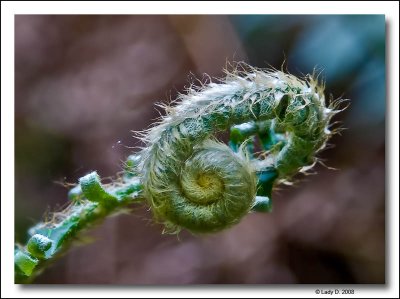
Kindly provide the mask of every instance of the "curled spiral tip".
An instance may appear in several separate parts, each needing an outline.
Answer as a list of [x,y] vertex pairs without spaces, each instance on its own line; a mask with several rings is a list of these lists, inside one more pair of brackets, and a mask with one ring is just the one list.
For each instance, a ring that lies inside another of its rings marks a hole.
[[[276,70],[262,70],[247,66],[242,69],[237,68],[217,83],[210,82],[199,87],[190,87],[187,94],[180,94],[174,106],[168,106],[167,113],[159,122],[142,135],[142,139],[147,145],[139,154],[140,158],[137,171],[140,175],[146,197],[156,218],[174,231],[185,228],[193,232],[205,233],[219,231],[236,223],[253,208],[263,210],[270,210],[270,191],[274,182],[288,182],[293,175],[310,167],[315,161],[315,154],[324,147],[331,133],[328,129],[330,118],[335,114],[333,108],[326,106],[323,87],[315,76],[307,76],[302,80],[292,75]],[[230,147],[214,140],[214,133],[231,129]],[[260,194],[258,174],[264,171],[276,174],[266,183],[268,187],[262,189],[265,194]],[[258,136],[264,151],[261,155],[254,155],[254,136]]]
[[[19,284],[29,282],[44,269],[49,262],[60,256],[80,233],[112,214],[123,211],[129,205],[146,199],[150,205],[156,219],[165,225],[164,232],[175,233],[184,228],[195,233],[208,233],[220,231],[237,223],[249,212],[272,212],[272,190],[279,183],[291,185],[293,181],[292,177],[297,173],[309,174],[309,170],[317,163],[323,164],[315,155],[319,151],[325,148],[328,140],[333,134],[340,132],[341,128],[332,128],[331,117],[343,110],[341,103],[348,100],[331,100],[328,107],[325,102],[324,85],[319,83],[317,74],[304,76],[303,80],[279,70],[262,70],[240,63],[230,72],[226,71],[226,77],[213,83],[211,78],[197,87],[192,84],[185,94],[181,94],[168,105],[159,104],[167,113],[149,129],[135,134],[145,144],[138,153],[129,156],[124,166],[123,174],[111,183],[102,185],[99,174],[93,172],[81,177],[78,185],[71,189],[68,195],[71,202],[65,209],[51,214],[28,231],[30,237],[25,246],[16,246],[14,251],[15,279]],[[214,134],[229,130],[230,138],[228,146],[218,141]]]
[[[151,203],[155,216],[159,219],[165,219],[169,227],[184,227],[194,232],[213,232],[230,226],[238,222],[244,215],[248,213],[255,199],[257,178],[254,171],[244,156],[233,152],[228,146],[208,139],[206,142],[194,148],[182,165],[177,163],[174,170],[167,174],[163,172],[156,173],[148,187],[147,191],[151,196]],[[162,181],[157,180],[162,176]],[[168,186],[163,184],[168,181]]]

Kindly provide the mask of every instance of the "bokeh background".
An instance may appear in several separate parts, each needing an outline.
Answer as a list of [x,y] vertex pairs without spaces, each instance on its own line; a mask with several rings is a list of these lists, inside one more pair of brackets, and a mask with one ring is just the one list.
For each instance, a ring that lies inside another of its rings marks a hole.
[[140,143],[132,137],[132,130],[146,129],[159,114],[153,103],[172,99],[188,85],[190,72],[201,79],[204,73],[219,78],[227,61],[244,61],[254,66],[280,68],[285,59],[289,71],[297,75],[312,72],[317,65],[326,81],[326,94],[351,99],[351,106],[335,118],[347,129],[331,140],[335,147],[320,154],[328,166],[340,169],[335,171],[319,165],[317,175],[304,177],[295,187],[283,187],[273,193],[274,211],[270,214],[250,214],[231,229],[212,235],[194,236],[184,231],[178,235],[163,235],[161,226],[152,221],[151,213],[146,206],[134,206],[132,213],[112,217],[86,235],[96,241],[87,245],[75,247],[37,278],[36,283],[157,284],[200,284],[385,283],[385,17],[381,15],[312,16],[256,15],[214,16],[89,15],[16,15],[15,24],[15,237],[17,242],[26,242],[28,228],[42,219],[45,212],[59,209],[67,203],[67,189],[59,183],[77,182],[78,178],[95,169],[103,178],[114,175],[122,169],[122,162]]

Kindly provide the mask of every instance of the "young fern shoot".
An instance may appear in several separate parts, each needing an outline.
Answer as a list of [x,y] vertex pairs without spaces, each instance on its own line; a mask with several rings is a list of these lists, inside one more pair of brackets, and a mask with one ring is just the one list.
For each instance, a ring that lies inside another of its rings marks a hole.
[[[112,184],[102,186],[99,176],[94,172],[81,178],[78,185],[70,191],[71,206],[61,213],[62,217],[50,223],[41,223],[30,229],[30,238],[26,246],[18,246],[15,251],[16,282],[29,282],[52,260],[63,253],[78,233],[131,203],[144,201],[148,203],[157,222],[164,224],[167,232],[175,233],[182,229],[197,233],[212,233],[228,228],[237,223],[251,211],[270,212],[272,207],[271,194],[274,186],[283,182],[289,182],[296,173],[308,171],[317,162],[316,154],[323,149],[333,133],[329,128],[332,116],[339,112],[337,100],[327,105],[324,94],[324,86],[320,84],[315,76],[309,75],[301,79],[282,71],[257,69],[243,64],[231,72],[227,71],[224,79],[197,87],[190,87],[186,94],[180,94],[172,107],[166,107],[166,113],[157,124],[139,135],[145,145],[142,150],[129,157],[125,174]],[[230,130],[230,140],[228,145],[216,140],[216,133]],[[258,137],[262,152],[255,152],[255,141]]]

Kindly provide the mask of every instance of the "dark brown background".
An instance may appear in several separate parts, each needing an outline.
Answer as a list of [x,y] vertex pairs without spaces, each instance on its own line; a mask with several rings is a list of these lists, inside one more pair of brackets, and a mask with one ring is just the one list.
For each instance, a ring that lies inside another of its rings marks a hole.
[[15,150],[16,182],[15,191],[16,241],[26,242],[26,230],[42,218],[46,210],[56,210],[67,203],[67,189],[54,182],[76,182],[79,177],[95,169],[103,177],[111,176],[121,170],[122,161],[132,151],[129,147],[141,145],[132,136],[131,130],[145,129],[159,115],[153,104],[173,97],[187,85],[189,72],[201,78],[203,73],[219,77],[227,61],[244,61],[259,67],[273,66],[279,68],[286,56],[289,70],[295,74],[311,72],[315,65],[321,68],[326,79],[327,93],[351,99],[351,107],[336,118],[348,129],[331,141],[337,146],[320,154],[328,165],[340,169],[336,172],[318,165],[317,175],[305,177],[294,187],[283,187],[274,192],[274,211],[270,214],[250,214],[233,228],[211,236],[193,236],[186,232],[177,235],[161,235],[162,227],[151,220],[151,214],[145,206],[136,207],[132,214],[115,216],[89,233],[97,241],[89,245],[75,247],[37,278],[36,283],[154,284],[273,283],[385,283],[385,29],[384,16],[75,16],[38,16],[20,15],[15,17]]

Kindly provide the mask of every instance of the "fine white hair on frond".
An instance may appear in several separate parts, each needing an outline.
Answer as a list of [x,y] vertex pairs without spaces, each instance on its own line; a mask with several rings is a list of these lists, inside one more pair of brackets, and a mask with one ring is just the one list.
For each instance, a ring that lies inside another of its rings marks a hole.
[[[205,210],[190,203],[191,194],[185,194],[190,199],[183,199],[181,192],[187,188],[195,194],[215,194],[211,191],[181,186],[181,177],[187,183],[193,184],[197,175],[203,187],[231,186],[237,178],[243,175],[242,180],[254,182],[254,173],[263,169],[274,168],[278,173],[277,183],[291,184],[292,177],[297,173],[310,174],[310,171],[318,161],[316,153],[326,148],[328,139],[340,130],[331,128],[330,121],[333,116],[341,111],[342,99],[332,101],[327,105],[324,93],[325,83],[320,78],[322,72],[315,69],[313,73],[299,78],[282,70],[271,68],[261,69],[242,63],[227,64],[223,78],[213,78],[203,74],[203,80],[193,79],[185,91],[167,104],[156,104],[166,112],[149,128],[136,135],[146,145],[139,154],[141,158],[137,172],[141,174],[145,194],[156,217],[172,230],[179,230],[178,227],[185,227],[192,231],[217,230],[236,223],[248,210],[256,194],[244,192],[248,195],[248,204],[243,211],[230,212],[232,217],[225,221],[208,218],[217,211],[215,205],[207,206]],[[251,159],[247,152],[248,141],[241,142],[238,154],[227,154],[233,150],[224,145],[216,145],[214,134],[228,129],[232,126],[251,121],[257,123],[271,120],[271,129],[283,136],[284,141],[280,147],[275,146]],[[238,204],[236,195],[222,196],[220,205],[229,210],[228,202]],[[192,179],[188,179],[182,172],[189,170],[187,165],[194,167],[200,167]],[[236,172],[225,173],[221,164],[226,162],[226,167],[238,167]],[[193,223],[187,213],[194,213],[195,209],[201,216]],[[214,165],[206,166],[207,161],[193,162],[205,158],[211,159]],[[211,222],[216,221],[215,228],[208,227],[204,218]],[[176,213],[169,209],[169,205],[180,207]],[[240,160],[239,165],[229,159],[235,157]],[[186,208],[183,202],[187,200],[190,208]],[[203,176],[202,171],[211,173]],[[213,149],[216,155],[210,154]],[[220,154],[222,159],[215,158]]]

